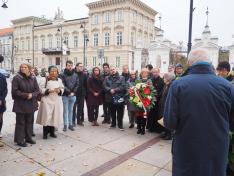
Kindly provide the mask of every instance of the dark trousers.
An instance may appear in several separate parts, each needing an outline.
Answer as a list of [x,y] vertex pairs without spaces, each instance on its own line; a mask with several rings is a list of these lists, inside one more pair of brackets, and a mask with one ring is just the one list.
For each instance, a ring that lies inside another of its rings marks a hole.
[[136,119],[135,118],[135,111],[129,111],[128,109],[129,123],[132,125],[134,125]]
[[0,133],[2,128],[3,122],[3,113],[0,113]]
[[97,121],[98,117],[99,110],[99,106],[90,105],[92,106],[88,106],[88,118],[90,122]]
[[111,114],[112,124],[111,126],[116,126],[116,118],[117,116],[118,126],[119,128],[123,128],[123,120],[124,108],[124,104],[118,104],[116,105],[111,103],[110,106],[110,110]]
[[137,129],[141,131],[145,132],[146,123],[147,119],[143,117],[139,116],[137,118]]
[[76,97],[76,101],[73,108],[73,124],[74,122],[74,125],[77,118],[77,123],[84,122],[84,103],[85,97]]
[[16,113],[16,121],[15,132],[14,141],[17,143],[24,143],[26,139],[27,140],[29,141],[32,140],[32,113]]
[[47,136],[48,134],[53,135],[55,132],[55,127],[51,126],[43,126],[43,136]]
[[32,133],[34,133],[34,112],[32,115]]
[[108,103],[104,101],[103,105],[104,119],[107,123],[108,120],[109,122],[111,118],[110,115],[111,117],[110,110],[110,103]]

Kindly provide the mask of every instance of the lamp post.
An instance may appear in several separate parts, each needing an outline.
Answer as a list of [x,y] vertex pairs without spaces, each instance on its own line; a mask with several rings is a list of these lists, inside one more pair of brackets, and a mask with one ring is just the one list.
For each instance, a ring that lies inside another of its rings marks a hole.
[[89,43],[89,38],[88,40],[87,36],[85,32],[87,32],[84,30],[86,30],[85,27],[85,22],[83,22],[80,27],[82,29],[84,29],[83,32],[83,43],[84,41],[83,45],[84,43],[83,48],[83,63],[86,67],[85,59],[86,57],[85,53],[86,55],[85,51],[86,53],[86,45],[88,41]]
[[59,29],[58,27],[57,32],[61,32],[60,37],[61,37],[60,40],[60,48],[61,52],[60,61],[60,70],[62,70],[62,67],[63,63],[62,65],[63,61],[62,63],[63,49],[63,45],[62,47],[63,43],[62,30],[62,24],[60,24],[58,25]]
[[188,41],[188,45],[187,56],[191,50],[192,45],[191,41],[192,37],[192,28],[193,14],[194,9],[193,6],[193,0],[190,0],[190,10],[189,25],[189,34]]
[[6,3],[9,1],[7,0],[2,0],[3,4],[1,7],[7,9],[5,8],[9,8],[8,7]]

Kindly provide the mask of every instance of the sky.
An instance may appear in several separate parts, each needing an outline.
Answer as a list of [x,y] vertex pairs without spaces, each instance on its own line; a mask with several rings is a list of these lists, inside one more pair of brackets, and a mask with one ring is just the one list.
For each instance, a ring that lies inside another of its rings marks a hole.
[[[88,9],[85,4],[92,2],[97,0],[8,0],[7,4],[9,9],[0,8],[0,28],[11,26],[11,20],[27,16],[40,16],[44,15],[48,18],[53,18],[56,10],[59,6],[64,14],[64,18],[68,20],[73,19],[87,17],[88,15]],[[206,8],[209,7],[209,24],[212,35],[219,37],[219,46],[227,46],[231,45],[234,41],[232,37],[234,34],[234,17],[233,13],[234,5],[234,0],[194,0],[194,6],[195,8],[193,18],[193,39],[199,37],[200,37],[206,23]],[[178,44],[179,41],[183,41],[183,45],[187,45],[188,39],[189,15],[189,10],[190,0],[141,0],[146,4],[157,11],[162,17],[161,24],[164,31],[164,36],[173,42]],[[157,15],[155,19],[155,25],[159,28],[159,15]]]

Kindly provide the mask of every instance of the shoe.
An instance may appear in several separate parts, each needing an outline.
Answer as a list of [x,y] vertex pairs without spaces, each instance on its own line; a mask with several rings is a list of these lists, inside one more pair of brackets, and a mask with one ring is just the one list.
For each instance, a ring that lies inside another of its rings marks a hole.
[[109,129],[116,128],[116,126],[115,125],[111,125],[109,128]]
[[49,135],[53,138],[57,138],[57,135],[53,133]]
[[69,128],[71,131],[75,131],[74,127],[70,125]]
[[120,131],[124,131],[124,128],[120,127],[122,128],[119,128]]
[[43,135],[43,139],[47,139],[47,135]]
[[101,117],[104,117],[104,114],[102,114]]
[[141,132],[141,135],[144,135],[145,133],[145,131],[143,129]]
[[37,143],[33,140],[26,140],[27,143],[31,144],[35,144]]
[[78,122],[77,124],[80,126],[84,126],[83,122]]
[[98,122],[96,121],[94,121],[95,126],[99,126]]
[[134,128],[134,124],[132,124],[128,127],[130,128]]
[[63,131],[66,132],[67,130],[67,125],[64,125]]
[[27,143],[25,142],[23,143],[17,143],[18,146],[23,147],[27,147]]
[[107,120],[107,124],[111,124],[111,120]]
[[108,122],[104,119],[102,122],[102,124],[104,124]]
[[35,133],[33,131],[32,136],[35,137]]
[[140,134],[141,133],[141,129],[138,129],[137,134]]
[[169,135],[167,135],[167,136],[162,139],[164,140],[172,140],[172,137]]

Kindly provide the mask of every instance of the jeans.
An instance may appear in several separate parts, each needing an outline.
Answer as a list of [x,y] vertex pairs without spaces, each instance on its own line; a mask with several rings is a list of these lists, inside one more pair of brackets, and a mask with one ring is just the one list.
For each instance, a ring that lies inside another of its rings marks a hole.
[[74,96],[62,96],[63,104],[64,112],[63,110],[63,115],[64,125],[69,126],[67,125],[72,126],[73,124],[72,118],[73,116],[73,107],[76,100],[76,97]]

